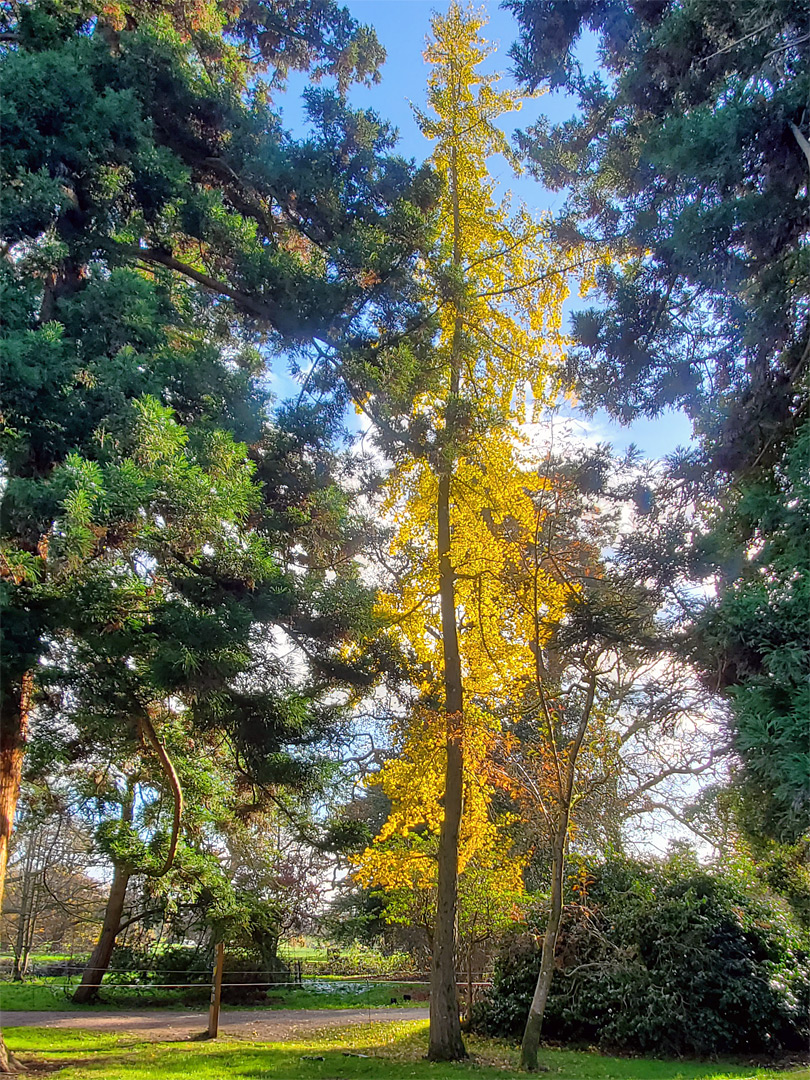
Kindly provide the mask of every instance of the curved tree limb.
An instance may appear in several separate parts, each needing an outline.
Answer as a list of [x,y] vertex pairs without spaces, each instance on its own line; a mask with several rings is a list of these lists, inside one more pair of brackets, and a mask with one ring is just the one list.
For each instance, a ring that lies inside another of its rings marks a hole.
[[810,167],[810,143],[796,124],[791,121],[787,121],[796,139],[798,144],[805,156]]
[[174,861],[179,841],[179,836],[183,810],[183,793],[179,778],[164,744],[160,742],[150,718],[145,712],[139,719],[138,726],[141,735],[152,748],[159,759],[173,795],[174,805],[172,829],[168,853],[161,868],[157,871],[147,872],[149,876],[160,877],[167,873]]

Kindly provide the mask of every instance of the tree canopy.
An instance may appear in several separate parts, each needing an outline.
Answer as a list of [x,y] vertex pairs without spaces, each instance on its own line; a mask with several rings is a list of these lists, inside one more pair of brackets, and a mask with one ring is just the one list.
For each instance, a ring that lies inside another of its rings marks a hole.
[[[731,732],[744,769],[762,805],[759,824],[784,839],[807,833],[806,709],[761,631],[780,612],[779,655],[807,671],[807,632],[788,615],[801,596],[795,566],[806,562],[806,495],[795,465],[804,452],[809,338],[807,236],[810,151],[807,106],[810,77],[806,45],[807,3],[632,4],[609,0],[572,4],[548,0],[516,0],[508,5],[518,18],[522,33],[511,51],[518,75],[530,86],[564,87],[576,96],[580,113],[560,125],[542,121],[519,137],[532,169],[552,190],[570,189],[554,229],[563,242],[609,243],[616,257],[598,271],[600,306],[575,313],[569,375],[586,405],[603,407],[624,421],[681,406],[693,417],[697,445],[670,462],[672,503],[650,508],[661,553],[652,559],[673,585],[680,576],[683,609],[696,617],[695,581],[713,576],[716,593],[698,626],[691,622],[692,654],[709,685],[726,693],[732,705]],[[599,40],[600,69],[589,74],[580,63],[576,44],[587,30]],[[776,547],[790,545],[792,570],[787,571]],[[774,547],[767,537],[773,527],[782,538]]]
[[[555,974],[575,954],[572,989],[611,1013],[631,983],[639,1014],[584,1029],[620,1032],[635,1047],[660,1046],[687,1013],[655,1010],[659,941],[680,958],[687,938],[712,954],[676,985],[730,987],[722,957],[774,947],[750,982],[758,1003],[751,1013],[781,1032],[765,1048],[792,1045],[805,983],[782,976],[805,946],[797,922],[786,941],[756,920],[788,918],[774,888],[806,922],[810,784],[807,615],[810,548],[808,378],[809,0],[507,0],[519,28],[511,52],[518,89],[491,73],[485,14],[455,2],[431,19],[426,100],[413,114],[430,147],[421,166],[398,156],[394,128],[351,96],[379,81],[384,52],[374,33],[334,0],[16,0],[0,3],[0,296],[2,509],[0,513],[0,903],[15,813],[21,823],[14,884],[16,973],[24,971],[47,877],[81,888],[98,932],[76,999],[96,997],[122,932],[142,925],[128,961],[140,963],[160,921],[197,979],[217,941],[258,980],[280,972],[279,936],[308,929],[341,879],[364,925],[432,955],[428,1057],[435,1062],[465,1058],[456,970],[466,965],[470,1022],[475,1020],[473,969],[504,942],[534,978],[536,949],[520,945],[522,930],[544,935],[537,982],[492,1006],[526,1021],[521,1066],[535,1070],[545,1006],[581,1018]],[[632,448],[622,457],[578,431],[579,409],[628,423],[685,409],[694,426],[693,444],[658,462]],[[681,854],[651,868],[621,861],[624,849],[666,838],[665,814],[762,891],[762,908],[738,904],[741,885]],[[565,121],[540,120],[509,138],[526,93],[563,90],[577,112]],[[674,1033],[672,1047],[760,1046],[706,1001],[699,1044]],[[557,211],[539,214],[503,191],[496,176],[527,171],[557,195]],[[286,131],[283,95],[291,72],[306,74],[303,121]],[[72,870],[58,878],[52,862],[60,843]],[[273,397],[277,385],[295,386],[293,401]],[[0,1072],[15,1068],[0,1039]]]

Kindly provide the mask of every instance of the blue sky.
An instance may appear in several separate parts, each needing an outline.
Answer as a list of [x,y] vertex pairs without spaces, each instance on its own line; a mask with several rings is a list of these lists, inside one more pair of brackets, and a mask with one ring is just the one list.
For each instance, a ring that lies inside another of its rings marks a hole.
[[[399,152],[420,162],[431,153],[431,143],[422,136],[415,122],[410,102],[423,107],[428,66],[422,57],[433,11],[446,11],[446,5],[429,0],[344,0],[345,5],[359,22],[373,26],[387,54],[380,84],[371,88],[355,87],[350,94],[352,102],[356,107],[371,108],[397,128],[400,136]],[[653,421],[640,421],[623,428],[598,415],[590,423],[592,434],[602,440],[612,442],[618,451],[635,442],[648,456],[661,457],[689,441],[691,425],[682,413],[671,413]],[[512,15],[491,0],[481,5],[489,20],[483,36],[498,46],[497,51],[488,61],[487,70],[504,74],[507,85],[515,85],[509,74],[510,63],[508,49],[517,35],[517,25]],[[494,159],[491,164],[493,177],[536,212],[557,210],[564,195],[547,191],[529,176],[515,177],[505,160]],[[573,102],[565,94],[556,93],[525,101],[522,112],[506,115],[504,129],[510,136],[516,128],[529,126],[541,113],[559,122],[572,114]],[[289,92],[280,102],[287,125],[294,129],[301,125],[300,91],[307,85],[304,76],[290,78]],[[580,57],[586,65],[596,64],[594,42],[584,41]],[[568,307],[578,306],[576,295]]]

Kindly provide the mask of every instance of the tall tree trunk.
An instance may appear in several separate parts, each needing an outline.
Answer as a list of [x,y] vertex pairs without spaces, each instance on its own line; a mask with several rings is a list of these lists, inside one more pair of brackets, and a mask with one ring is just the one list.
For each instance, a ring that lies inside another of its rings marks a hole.
[[463,689],[455,604],[455,582],[450,553],[450,473],[446,471],[439,478],[438,507],[439,577],[445,684],[446,740],[447,758],[443,817],[440,834],[438,857],[438,899],[432,949],[429,1050],[429,1060],[458,1060],[467,1056],[462,1037],[455,972],[457,905],[458,851],[463,791],[463,756],[462,745]]
[[123,864],[116,863],[99,939],[83,973],[81,981],[73,996],[74,1004],[85,1004],[91,1001],[97,996],[104,974],[107,972],[121,921],[128,882],[131,875],[130,868]]
[[473,950],[473,946],[471,943],[467,953],[467,991],[468,1001],[467,1024],[468,1031],[471,1028],[473,1020],[474,997],[475,997],[473,977],[473,963],[474,959]]
[[542,675],[538,675],[538,691],[548,726],[548,744],[551,748],[558,771],[559,793],[559,815],[552,840],[551,907],[544,937],[540,970],[528,1016],[521,1047],[521,1067],[529,1071],[538,1071],[538,1051],[545,1009],[554,971],[554,959],[561,918],[565,854],[578,757],[588,726],[593,709],[597,683],[596,671],[588,669],[586,677],[587,690],[576,734],[565,752],[566,760],[564,774],[560,770],[560,761],[553,721],[549,711],[542,680]]
[[[451,554],[451,496],[452,474],[456,458],[463,322],[459,312],[455,319],[451,346],[449,391],[445,419],[446,444],[439,464],[437,514],[437,540],[445,693],[446,735],[446,769],[443,816],[439,840],[437,906],[432,951],[430,1017],[428,1059],[436,1061],[456,1061],[467,1056],[462,1036],[455,971],[457,927],[458,853],[463,797],[463,684],[456,609],[455,575]],[[453,265],[461,266],[461,229],[459,209],[457,151],[454,145],[451,150],[450,182],[453,217]]]
[[3,900],[10,841],[20,788],[22,769],[26,743],[33,685],[33,674],[25,673],[18,694],[9,687],[9,693],[4,695],[3,710],[0,716],[0,908]]
[[[23,676],[19,688],[11,686],[7,687],[3,697],[0,715],[0,912],[2,907],[11,836],[19,793],[33,689],[33,674],[27,671]],[[22,1070],[22,1066],[7,1049],[0,1034],[0,1073],[14,1073]]]
[[541,965],[524,1032],[521,1048],[521,1068],[530,1071],[538,1071],[538,1052],[545,1009],[553,977],[555,953],[561,919],[565,849],[568,826],[568,814],[566,810],[558,827],[553,846],[551,878],[551,905],[542,948]]

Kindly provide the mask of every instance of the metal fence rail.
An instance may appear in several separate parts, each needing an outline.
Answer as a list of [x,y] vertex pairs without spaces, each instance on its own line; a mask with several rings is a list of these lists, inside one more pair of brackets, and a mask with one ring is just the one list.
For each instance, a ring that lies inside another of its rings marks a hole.
[[[288,974],[261,978],[255,977],[266,973],[243,969],[224,970],[224,952],[217,950],[218,966],[191,974],[187,968],[139,967],[105,972],[97,985],[111,1004],[123,1004],[129,994],[142,1001],[150,995],[170,995],[178,1003],[192,994],[196,1002],[210,994],[212,1011],[208,1029],[215,1034],[218,1027],[219,1003],[223,993],[252,991],[267,998],[251,1001],[254,1007],[283,1005],[285,995],[272,996],[272,991],[305,990],[308,985],[319,992],[347,990],[346,1002],[364,1006],[363,998],[375,988],[391,987],[390,1004],[429,1001],[429,975],[423,971],[400,971],[382,975],[372,972],[335,973],[332,959],[301,961],[280,957],[291,969]],[[57,963],[53,965],[37,965],[41,968],[58,967],[60,973],[52,975],[29,975],[13,984],[27,988],[35,997],[42,993],[53,1008],[57,999],[70,1000],[87,965]],[[456,975],[461,1007],[467,1012],[483,991],[492,985],[491,973],[487,971],[465,972]],[[0,988],[13,982],[11,966],[1,965],[0,970]]]

